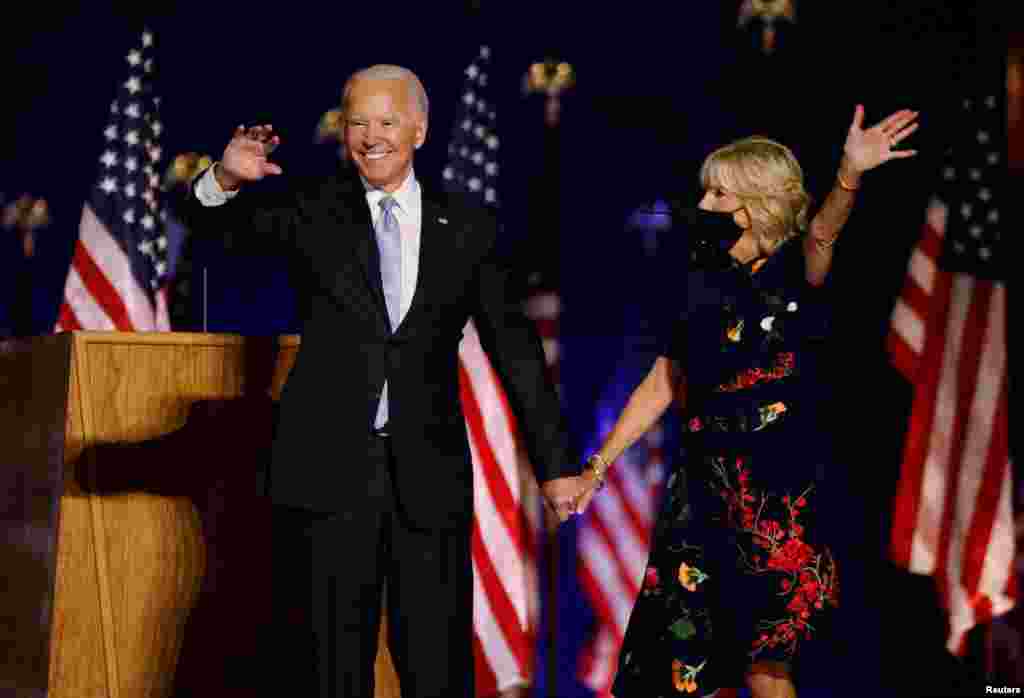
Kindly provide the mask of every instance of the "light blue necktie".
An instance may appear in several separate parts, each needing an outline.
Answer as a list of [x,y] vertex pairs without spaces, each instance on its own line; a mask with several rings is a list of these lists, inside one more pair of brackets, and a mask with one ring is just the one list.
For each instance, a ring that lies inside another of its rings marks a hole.
[[[380,200],[381,214],[377,222],[376,233],[379,251],[382,286],[392,332],[396,329],[400,321],[401,263],[401,247],[400,228],[394,210],[398,202],[391,196],[385,196]],[[375,428],[383,427],[388,421],[388,385],[385,381],[375,420]]]

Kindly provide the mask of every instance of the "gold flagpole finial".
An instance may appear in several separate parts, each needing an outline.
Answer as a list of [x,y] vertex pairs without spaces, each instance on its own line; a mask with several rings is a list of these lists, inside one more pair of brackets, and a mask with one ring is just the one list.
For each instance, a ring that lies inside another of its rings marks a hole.
[[795,0],[744,0],[740,8],[738,25],[741,29],[753,21],[760,21],[762,25],[762,53],[769,54],[775,50],[776,41],[776,21],[785,21],[792,23],[796,23],[796,13]]
[[209,155],[192,152],[185,152],[176,156],[168,167],[163,180],[163,189],[167,191],[181,185],[188,185],[198,174],[211,166],[213,161]]
[[324,143],[330,141],[340,141],[341,137],[341,127],[342,117],[340,109],[332,109],[327,111],[322,115],[317,127],[313,142],[320,143]]
[[535,63],[530,66],[524,77],[523,91],[528,94],[539,93],[547,95],[545,114],[545,120],[549,126],[557,126],[560,115],[560,103],[559,98],[561,94],[575,85],[576,75],[572,65],[564,61],[558,62],[549,58],[542,62]]
[[34,255],[35,232],[51,223],[48,204],[44,198],[36,198],[26,194],[11,202],[4,209],[2,219],[3,227],[10,229],[15,229],[22,243],[24,256],[31,259]]
[[335,108],[327,111],[321,116],[316,129],[313,140],[317,144],[335,143],[339,145],[338,153],[343,162],[346,158],[342,132],[343,126],[343,118],[341,108]]

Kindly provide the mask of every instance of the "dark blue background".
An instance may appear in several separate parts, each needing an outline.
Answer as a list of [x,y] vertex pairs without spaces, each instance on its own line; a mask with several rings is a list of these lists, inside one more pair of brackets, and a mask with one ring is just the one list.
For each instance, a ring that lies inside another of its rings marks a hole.
[[[801,4],[798,26],[781,34],[779,52],[768,59],[753,49],[757,38],[736,28],[736,3],[486,3],[483,12],[470,11],[470,3],[285,5],[186,3],[147,17],[156,34],[167,157],[189,149],[218,156],[236,124],[270,121],[284,138],[276,158],[288,174],[335,167],[334,150],[311,141],[319,116],[336,105],[343,79],[356,68],[379,62],[406,64],[420,75],[430,94],[432,111],[427,145],[417,154],[417,173],[426,180],[438,181],[465,66],[483,41],[493,49],[492,98],[497,105],[505,245],[532,267],[542,266],[563,292],[561,376],[573,438],[581,448],[593,444],[598,407],[618,407],[649,366],[667,324],[679,306],[683,268],[676,240],[660,233],[653,255],[628,217],[659,199],[696,197],[696,173],[703,155],[724,141],[757,132],[784,141],[798,153],[813,192],[822,197],[830,185],[855,103],[866,104],[869,124],[899,107],[921,109],[920,156],[870,173],[837,253],[831,288],[837,300],[836,331],[829,358],[835,368],[833,416],[841,454],[831,483],[844,496],[832,516],[844,569],[844,605],[835,642],[807,678],[807,684],[864,696],[903,684],[907,695],[947,695],[967,674],[941,652],[943,633],[928,582],[897,573],[885,562],[884,540],[910,392],[887,366],[883,337],[944,145],[950,138],[956,96],[955,67],[967,28],[943,2],[866,2]],[[0,190],[8,199],[24,192],[48,198],[55,222],[40,235],[34,263],[33,332],[52,331],[84,200],[94,179],[104,120],[139,19],[98,3],[65,10],[21,8],[17,21],[9,14],[2,52],[6,109],[0,114]],[[196,266],[207,270],[209,331],[264,335],[297,331],[286,277],[273,258],[242,264],[209,247],[196,249]],[[584,695],[571,664],[592,622],[574,582],[573,524],[562,529],[558,696]],[[550,55],[575,65],[579,84],[564,99],[559,137],[546,139],[542,98],[523,96],[520,81],[529,64]],[[0,328],[10,327],[14,275],[23,263],[10,234],[0,241]],[[540,685],[549,683],[541,662]]]

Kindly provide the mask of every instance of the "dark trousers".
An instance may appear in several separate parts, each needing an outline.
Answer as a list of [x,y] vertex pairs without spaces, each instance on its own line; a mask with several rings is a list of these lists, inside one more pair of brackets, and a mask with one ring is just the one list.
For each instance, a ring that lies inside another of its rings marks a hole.
[[[373,698],[375,657],[377,650],[382,596],[386,587],[388,623],[388,646],[400,680],[403,698],[449,698],[465,695],[467,685],[472,687],[472,580],[469,526],[454,530],[421,530],[409,525],[392,485],[395,466],[388,438],[371,437],[369,453],[376,476],[367,488],[366,505],[362,510],[313,519],[303,528],[310,562],[312,636],[314,643],[313,659],[320,698]],[[430,491],[419,494],[430,498]]]

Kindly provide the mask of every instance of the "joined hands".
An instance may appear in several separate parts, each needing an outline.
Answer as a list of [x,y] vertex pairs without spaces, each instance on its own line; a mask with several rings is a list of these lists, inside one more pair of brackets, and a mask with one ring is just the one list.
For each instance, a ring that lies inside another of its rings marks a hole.
[[590,470],[585,470],[581,475],[562,477],[543,483],[541,487],[549,512],[556,515],[559,523],[565,522],[574,514],[583,514],[599,487],[598,481]]

